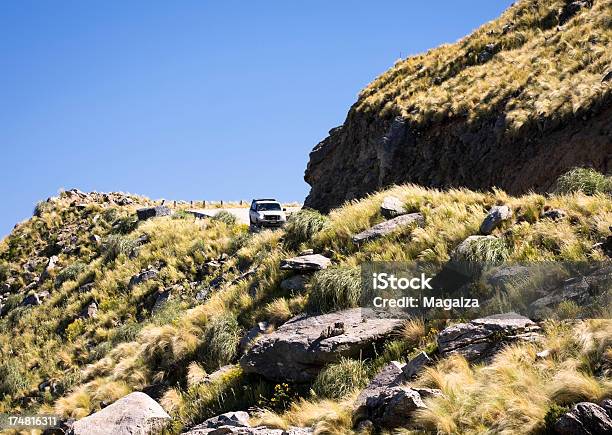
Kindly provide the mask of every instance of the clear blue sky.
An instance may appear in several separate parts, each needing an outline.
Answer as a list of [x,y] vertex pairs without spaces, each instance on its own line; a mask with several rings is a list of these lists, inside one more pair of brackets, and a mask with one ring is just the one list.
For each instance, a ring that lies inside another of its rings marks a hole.
[[282,200],[303,200],[309,189],[302,178],[310,149],[334,127],[342,123],[359,90],[392,65],[399,55],[415,54],[445,42],[452,42],[499,15],[511,2],[507,0],[435,1],[356,0],[262,1],[49,1],[7,0],[0,2],[0,196],[0,237],[7,234],[15,223],[30,216],[35,202],[57,193],[58,189],[77,187],[86,191],[123,191],[170,199],[248,199],[254,196],[275,196]]

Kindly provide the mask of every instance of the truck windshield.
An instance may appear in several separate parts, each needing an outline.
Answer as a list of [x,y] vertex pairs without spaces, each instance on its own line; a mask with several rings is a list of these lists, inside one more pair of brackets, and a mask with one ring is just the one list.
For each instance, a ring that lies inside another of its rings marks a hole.
[[258,203],[257,206],[257,211],[280,211],[281,207],[279,203]]

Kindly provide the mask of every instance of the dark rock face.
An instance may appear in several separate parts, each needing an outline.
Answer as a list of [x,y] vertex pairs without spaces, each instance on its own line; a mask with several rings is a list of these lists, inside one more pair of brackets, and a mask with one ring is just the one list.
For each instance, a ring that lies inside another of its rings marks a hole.
[[603,435],[612,433],[612,418],[607,414],[605,409],[593,403],[587,402],[582,402],[573,406],[571,410],[559,418],[554,425],[555,431],[560,435]]
[[132,287],[136,285],[140,284],[153,278],[157,276],[159,272],[155,269],[147,269],[132,277],[129,282],[128,287]]
[[365,358],[372,354],[389,337],[401,327],[402,321],[398,319],[367,319],[362,318],[360,309],[352,309],[318,316],[299,316],[288,321],[272,333],[262,336],[246,353],[240,360],[240,364],[245,372],[259,374],[274,381],[307,382],[313,380],[325,365],[338,361],[342,357]]
[[610,139],[612,132],[612,106],[608,103],[593,109],[587,117],[573,117],[567,120],[541,119],[542,130],[534,129],[515,137],[506,131],[506,114],[503,108],[493,107],[491,112],[478,116],[475,121],[469,123],[464,115],[449,115],[436,122],[416,123],[398,116],[391,118],[376,111],[361,111],[356,105],[350,110],[343,126],[331,130],[329,136],[313,148],[303,179],[312,187],[303,205],[326,213],[348,200],[356,199],[394,184],[414,183],[437,188],[464,187],[476,190],[485,190],[495,186],[503,189],[511,194],[520,194],[528,191],[545,192],[552,188],[557,177],[574,167],[588,166],[606,174],[612,167],[612,147]]
[[154,207],[150,207],[142,208],[137,210],[137,215],[139,220],[145,220],[156,217],[167,216],[171,214],[171,210],[167,207],[163,206],[156,206]]
[[75,422],[70,432],[71,435],[100,435],[117,434],[150,435],[161,434],[163,427],[170,417],[161,406],[145,393],[134,392],[118,400],[112,404],[97,412]]
[[463,356],[470,362],[487,362],[500,350],[509,343],[519,341],[537,341],[540,337],[539,326],[529,319],[514,313],[501,314],[473,320],[468,323],[460,323],[449,327],[440,332],[438,339],[438,346],[440,354],[445,357],[451,354],[457,353]]

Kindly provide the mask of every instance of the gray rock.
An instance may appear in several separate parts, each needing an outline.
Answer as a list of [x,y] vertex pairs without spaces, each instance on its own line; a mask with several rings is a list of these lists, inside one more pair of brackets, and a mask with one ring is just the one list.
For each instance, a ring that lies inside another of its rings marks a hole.
[[609,417],[610,416],[612,419],[612,399],[604,399],[600,404],[601,407],[605,410]]
[[377,396],[369,397],[366,402],[366,406],[368,410],[369,418],[377,426],[389,429],[401,427],[410,427],[415,411],[426,408],[423,398],[427,396],[437,396],[442,395],[441,391],[432,389],[416,389],[405,386],[397,386],[385,390]]
[[167,207],[163,206],[157,206],[153,207],[140,208],[137,211],[138,220],[143,221],[151,218],[158,217],[167,216],[171,214],[171,210]]
[[406,214],[403,202],[397,198],[393,196],[386,196],[383,200],[380,210],[382,216],[388,219],[394,218],[398,216]]
[[302,274],[297,274],[283,280],[280,285],[281,289],[290,292],[301,292],[305,291],[305,287],[308,280],[307,276]]
[[612,434],[612,420],[605,409],[593,403],[587,402],[580,402],[572,407],[570,411],[564,414],[555,422],[554,427],[557,434],[562,435],[595,435]]
[[[351,309],[333,313],[315,316],[298,316],[285,323],[274,332],[261,337],[246,353],[240,360],[240,364],[245,372],[259,374],[269,379],[279,381],[307,382],[313,380],[325,365],[336,362],[342,357],[367,358],[388,338],[402,326],[402,321],[398,319],[366,319],[362,317],[360,309]],[[339,333],[329,334],[330,329]]]
[[413,224],[419,226],[423,226],[424,222],[423,214],[419,213],[411,213],[402,215],[375,225],[369,229],[353,236],[353,242],[359,244],[379,238],[389,234],[403,227]]
[[366,405],[367,399],[371,397],[377,397],[384,391],[390,388],[401,385],[405,380],[403,372],[403,369],[405,365],[397,361],[392,361],[379,372],[359,394],[353,406],[353,412],[356,417],[356,420],[368,415],[368,408]]
[[92,301],[91,303],[90,303],[80,312],[79,317],[84,319],[95,318],[97,315],[98,307],[97,303]]
[[426,352],[422,351],[407,363],[403,368],[403,372],[405,379],[409,380],[415,377],[424,367],[432,364],[433,360],[428,356]]
[[299,256],[282,260],[280,267],[283,270],[294,270],[303,272],[310,271],[315,271],[325,269],[332,263],[330,259],[319,254]]
[[138,274],[133,276],[130,280],[128,286],[130,288],[137,285],[149,280],[157,276],[159,272],[155,269],[148,269],[144,271],[143,271]]
[[440,332],[438,339],[438,347],[440,354],[444,357],[457,353],[463,356],[470,362],[487,362],[500,350],[509,343],[519,341],[537,341],[540,337],[540,327],[529,319],[514,313],[506,313],[473,320],[468,323],[460,323],[449,327]]
[[[578,306],[586,309],[593,306],[599,296],[609,297],[612,286],[612,266],[602,267],[582,276],[572,278],[564,282],[562,286],[554,290],[547,295],[531,303],[529,307],[529,311],[532,316],[539,318],[548,317],[551,313],[561,302],[570,301],[575,302]],[[586,311],[584,315],[589,315]]]
[[236,365],[230,364],[223,366],[211,373],[206,375],[204,379],[203,378],[203,383],[210,384],[208,383],[213,383],[219,380],[226,375],[237,368]]
[[545,218],[550,219],[556,221],[560,220],[566,217],[566,212],[560,209],[552,209],[547,211],[546,211],[542,214],[542,218]]
[[187,432],[183,432],[184,435],[263,435],[310,435],[315,433],[311,428],[290,427],[285,430],[281,429],[273,429],[265,426],[249,427],[225,426],[221,426],[217,428],[205,428],[197,426]]
[[511,209],[507,206],[496,206],[492,207],[480,226],[480,233],[484,235],[488,235],[492,233],[494,229],[500,226],[504,221],[508,220],[512,217],[512,213]]
[[496,288],[504,288],[504,289],[525,279],[531,274],[531,270],[528,267],[519,265],[513,265],[509,266],[504,266],[495,269],[488,274],[487,279],[488,284]]
[[264,321],[265,322],[258,322],[258,324],[249,330],[241,339],[239,343],[239,354],[244,354],[257,338],[266,333],[270,327],[269,323]]
[[197,427],[216,428],[222,426],[250,427],[249,420],[249,414],[244,411],[237,411],[235,412],[230,412],[219,415],[208,419]]
[[42,301],[38,294],[34,293],[27,296],[22,300],[21,305],[22,306],[34,306],[41,305]]
[[310,255],[314,254],[314,250],[310,248],[311,249],[306,249],[300,252],[299,255],[299,256]]
[[161,433],[164,425],[169,421],[170,417],[157,402],[144,393],[134,392],[118,400],[112,404],[97,412],[75,422],[69,434],[76,435],[152,435]]

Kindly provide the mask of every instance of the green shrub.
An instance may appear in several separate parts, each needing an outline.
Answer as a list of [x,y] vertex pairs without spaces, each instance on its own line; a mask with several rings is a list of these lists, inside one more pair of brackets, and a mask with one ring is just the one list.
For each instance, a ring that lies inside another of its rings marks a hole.
[[335,399],[341,399],[355,390],[360,389],[366,386],[368,381],[367,371],[364,362],[360,360],[343,359],[337,363],[329,365],[317,376],[313,385],[313,390],[316,395],[324,398]]
[[70,280],[74,280],[86,269],[86,265],[78,260],[77,262],[73,263],[60,271],[57,276],[55,283],[56,287],[60,287],[63,283]]
[[310,287],[308,303],[308,307],[310,311],[331,312],[339,310],[358,306],[361,295],[361,277],[359,268],[342,268],[329,268],[318,272],[314,274],[310,282]]
[[132,258],[137,252],[138,246],[136,242],[127,236],[119,235],[109,235],[104,241],[102,245],[102,251],[105,263],[113,261],[122,254]]
[[217,221],[224,222],[227,226],[235,225],[237,220],[235,215],[227,211],[223,210],[222,210],[218,212],[212,217],[212,219]]
[[581,192],[587,195],[592,195],[600,193],[612,194],[612,176],[607,176],[589,168],[575,168],[559,177],[557,181],[557,191],[560,193],[568,193]]
[[561,406],[553,403],[548,410],[544,418],[545,424],[545,434],[556,434],[557,432],[554,427],[557,420],[564,414],[568,411],[568,407]]
[[195,219],[194,215],[191,214],[184,210],[178,210],[172,215],[172,219]]
[[236,357],[240,336],[240,327],[235,317],[224,314],[213,318],[206,324],[203,336],[203,343],[199,352],[201,360],[207,365],[207,369],[213,370],[219,367],[229,363]]
[[297,249],[301,243],[307,242],[309,240],[317,233],[324,229],[328,223],[328,217],[323,215],[317,211],[309,209],[303,209],[290,216],[285,227],[285,242],[286,246],[293,249]]
[[18,369],[18,365],[14,361],[11,360],[0,363],[0,396],[5,395],[14,395],[28,386],[27,380],[25,378]]

